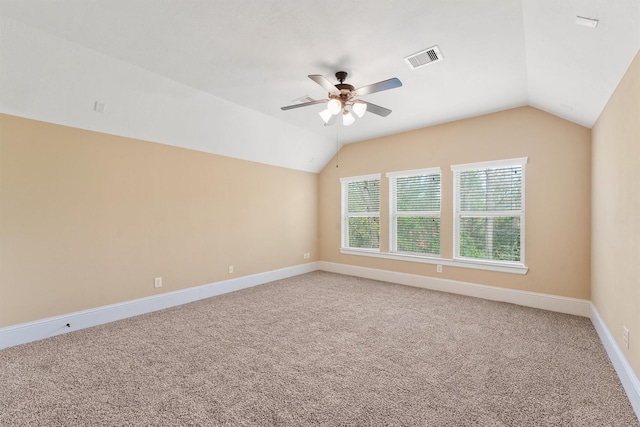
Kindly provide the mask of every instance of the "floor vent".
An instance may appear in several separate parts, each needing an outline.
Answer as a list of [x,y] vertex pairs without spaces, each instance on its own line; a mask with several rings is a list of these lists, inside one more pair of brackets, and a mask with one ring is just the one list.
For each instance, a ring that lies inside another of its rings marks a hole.
[[445,59],[437,46],[432,47],[416,53],[404,58],[405,62],[409,65],[411,69],[415,69],[434,62]]

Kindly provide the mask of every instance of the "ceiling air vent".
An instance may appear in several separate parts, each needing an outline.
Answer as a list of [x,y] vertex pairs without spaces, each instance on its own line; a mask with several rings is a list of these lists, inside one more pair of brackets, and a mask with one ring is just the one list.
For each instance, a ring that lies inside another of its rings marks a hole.
[[405,62],[409,65],[411,69],[415,69],[434,62],[444,59],[442,54],[437,46],[432,47],[416,53],[404,58]]
[[293,100],[292,99],[292,103],[296,104],[301,103],[311,102],[315,100],[308,95],[305,95],[301,97]]

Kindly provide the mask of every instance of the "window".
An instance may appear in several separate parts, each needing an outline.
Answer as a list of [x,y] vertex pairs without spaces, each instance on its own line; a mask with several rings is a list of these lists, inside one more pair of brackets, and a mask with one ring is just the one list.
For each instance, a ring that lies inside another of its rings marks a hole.
[[452,166],[454,176],[454,258],[471,259],[495,262],[524,264],[524,167],[528,158]]
[[441,188],[441,172],[439,168],[422,170],[388,173],[390,188],[390,252],[426,255],[440,255],[440,218]]
[[380,174],[347,178],[341,178],[342,196],[342,248],[374,249],[379,250],[380,244]]

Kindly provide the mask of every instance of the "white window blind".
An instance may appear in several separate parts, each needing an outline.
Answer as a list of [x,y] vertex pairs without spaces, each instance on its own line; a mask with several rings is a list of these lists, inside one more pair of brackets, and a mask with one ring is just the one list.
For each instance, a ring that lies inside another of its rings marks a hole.
[[455,257],[500,262],[512,262],[524,265],[524,168],[527,158],[453,166],[454,178],[454,235]]
[[439,168],[422,170],[388,173],[390,188],[390,252],[429,255],[440,255],[440,218],[441,188],[441,173]]
[[380,245],[380,174],[359,177],[341,178],[342,196],[342,248],[373,249],[379,249]]

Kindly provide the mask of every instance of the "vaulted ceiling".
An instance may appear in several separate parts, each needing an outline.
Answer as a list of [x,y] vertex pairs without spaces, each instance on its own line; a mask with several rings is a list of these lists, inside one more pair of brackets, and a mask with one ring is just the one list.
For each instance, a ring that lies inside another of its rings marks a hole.
[[[640,0],[379,0],[357,1],[317,0],[0,0],[1,43],[0,48],[0,112],[114,133],[303,170],[319,171],[336,150],[336,145],[368,139],[528,104],[586,127],[592,127],[640,46]],[[325,107],[318,105],[285,111],[279,108],[305,98],[324,99],[328,93],[306,76],[320,73],[336,84],[334,73],[343,70],[349,73],[347,81],[356,88],[393,77],[401,79],[402,87],[365,96],[366,100],[393,110],[387,118],[368,113],[351,126],[325,126],[317,113]],[[413,70],[402,58],[437,44],[445,59]],[[598,19],[596,29],[576,24],[576,16]],[[96,113],[96,103],[106,105],[103,113]]]

